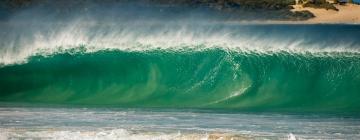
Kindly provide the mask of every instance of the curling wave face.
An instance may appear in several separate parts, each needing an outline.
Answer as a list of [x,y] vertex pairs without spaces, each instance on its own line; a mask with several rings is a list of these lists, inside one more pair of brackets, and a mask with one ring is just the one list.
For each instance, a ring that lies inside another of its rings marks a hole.
[[[133,25],[85,26],[74,25],[48,29],[46,27],[39,32],[34,33],[33,28],[26,30],[21,35],[11,32],[2,40],[12,40],[7,42],[2,42],[2,52],[0,74],[0,101],[7,102],[18,102],[89,105],[107,105],[125,107],[153,107],[229,109],[250,110],[295,111],[359,111],[360,105],[360,55],[358,50],[360,42],[356,37],[360,35],[360,27],[349,25],[244,25],[222,24],[204,24],[200,26],[172,24],[168,26],[155,24],[140,26],[135,23]],[[16,30],[9,27],[10,32]]]
[[80,50],[69,50],[62,53],[49,56],[32,56],[26,64],[6,66],[0,69],[0,87],[2,91],[0,96],[2,101],[16,101],[70,104],[83,104],[112,105],[138,107],[184,107],[250,109],[287,109],[314,110],[325,110],[342,109],[357,110],[360,106],[359,102],[360,80],[360,55],[349,53],[332,53],[300,54],[285,52],[267,53],[245,52],[235,52],[213,48],[215,49],[174,51],[164,50],[159,50],[132,52],[115,50],[107,50],[90,53],[84,53]]

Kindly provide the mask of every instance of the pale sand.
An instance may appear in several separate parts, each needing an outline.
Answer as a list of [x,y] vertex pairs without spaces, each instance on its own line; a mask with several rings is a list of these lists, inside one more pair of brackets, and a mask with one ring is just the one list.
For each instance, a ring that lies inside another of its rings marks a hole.
[[311,8],[307,7],[303,8],[302,6],[298,5],[292,6],[295,8],[291,11],[300,11],[307,10],[314,14],[315,16],[316,17],[305,21],[299,21],[302,23],[337,23],[356,24],[360,24],[360,5],[351,4],[347,4],[345,5],[335,5],[335,7],[339,9],[339,11],[322,9]]

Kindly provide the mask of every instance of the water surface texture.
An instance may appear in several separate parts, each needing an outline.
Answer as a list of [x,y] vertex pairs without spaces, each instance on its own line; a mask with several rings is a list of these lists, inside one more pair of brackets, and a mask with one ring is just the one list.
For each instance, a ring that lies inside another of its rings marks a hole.
[[169,21],[165,24],[157,22],[132,22],[111,23],[85,22],[80,20],[70,23],[54,23],[25,25],[19,24],[6,24],[1,27],[0,42],[0,118],[1,138],[8,139],[12,138],[69,139],[193,139],[209,138],[273,139],[359,139],[360,85],[360,25],[269,25],[257,24],[253,25],[215,22],[193,22],[181,23]]
[[99,139],[232,139],[290,139],[294,138],[299,139],[356,139],[360,138],[360,121],[358,117],[330,115],[302,114],[257,113],[230,113],[195,110],[165,110],[153,109],[149,110],[133,109],[95,109],[79,108],[75,109],[69,108],[0,108],[1,138],[16,139]]
[[[349,25],[238,25],[216,24],[193,26],[183,26],[176,24],[169,27],[152,25],[146,26],[133,25],[139,28],[132,30],[132,26],[126,28],[121,25],[110,27],[117,30],[110,30],[108,26],[93,26],[57,33],[42,32],[32,35],[16,37],[18,42],[9,47],[10,42],[5,42],[1,52],[3,56],[0,61],[4,64],[0,69],[0,100],[6,102],[28,102],[58,104],[103,105],[126,107],[212,108],[219,109],[296,111],[334,111],[357,112],[360,107],[360,65],[359,44],[360,27]],[[48,46],[56,43],[61,45]],[[60,39],[56,41],[58,34]]]

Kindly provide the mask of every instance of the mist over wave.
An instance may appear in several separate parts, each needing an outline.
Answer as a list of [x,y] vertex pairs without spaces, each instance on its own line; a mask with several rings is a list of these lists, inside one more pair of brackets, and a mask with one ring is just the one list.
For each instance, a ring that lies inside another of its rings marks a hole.
[[200,22],[145,22],[121,22],[117,23],[109,22],[102,23],[79,20],[79,21],[63,24],[61,23],[20,25],[15,24],[0,26],[4,29],[1,35],[0,60],[0,64],[5,65],[9,64],[26,62],[27,58],[38,53],[43,53],[47,55],[61,50],[86,46],[87,51],[91,51],[111,49],[134,51],[140,51],[158,49],[168,49],[177,50],[185,48],[201,49],[208,48],[220,48],[241,51],[248,51],[265,52],[282,51],[302,53],[307,52],[349,52],[358,53],[360,41],[356,38],[359,36],[360,27],[353,25],[265,25],[261,24],[251,25],[232,23],[210,22],[212,23]]
[[[309,52],[358,52],[360,41],[356,38],[360,34],[359,27],[355,25],[284,25],[266,24],[266,21],[253,21],[241,16],[254,18],[258,15],[272,11],[262,12],[256,9],[239,12],[214,9],[215,3],[211,2],[190,1],[182,0],[172,2],[139,0],[131,1],[126,0],[102,2],[96,0],[84,1],[68,1],[50,2],[46,1],[32,1],[22,8],[10,10],[8,5],[2,3],[4,9],[7,16],[0,21],[0,65],[5,65],[26,62],[29,57],[42,53],[46,55],[65,49],[76,48],[80,46],[86,46],[86,50],[91,51],[110,49],[125,50],[135,50],[170,49],[177,50],[185,47],[197,49],[210,48],[214,47],[234,50],[263,52],[268,51]],[[239,5],[238,10],[246,9],[246,5]],[[274,2],[275,6],[288,6]],[[245,11],[256,13],[248,15]],[[234,20],[233,15],[239,19]]]

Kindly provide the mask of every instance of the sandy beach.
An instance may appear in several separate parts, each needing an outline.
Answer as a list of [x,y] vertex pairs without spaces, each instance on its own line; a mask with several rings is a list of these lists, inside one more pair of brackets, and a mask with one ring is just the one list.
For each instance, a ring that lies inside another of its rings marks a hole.
[[300,22],[309,23],[339,23],[356,24],[360,24],[360,5],[351,4],[347,4],[345,5],[335,5],[335,6],[338,10],[339,11],[332,10],[320,9],[307,7],[303,7],[300,5],[293,5],[294,9],[291,11],[300,11],[307,10],[314,14],[315,18],[310,19],[306,21],[302,21]]

